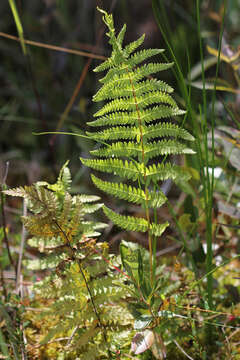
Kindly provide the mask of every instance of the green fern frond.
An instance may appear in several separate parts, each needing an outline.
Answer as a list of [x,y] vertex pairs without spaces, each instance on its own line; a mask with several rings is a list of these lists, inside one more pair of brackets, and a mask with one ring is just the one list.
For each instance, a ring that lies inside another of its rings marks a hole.
[[151,57],[162,53],[163,51],[164,53],[164,49],[144,49],[137,52],[135,52],[131,57],[130,55],[129,61],[132,67],[133,67],[144,61],[149,59]]
[[142,36],[135,41],[132,42],[125,47],[125,52],[128,56],[132,53],[140,46],[141,46],[144,41],[145,37],[145,34],[142,35]]
[[147,178],[149,182],[150,180],[155,183],[159,181],[163,181],[168,179],[177,180],[175,181],[182,180],[186,181],[190,179],[190,174],[185,171],[180,167],[176,165],[172,165],[171,163],[164,163],[166,164],[161,163],[156,165],[154,164],[146,168],[146,178]]
[[128,113],[125,111],[113,113],[106,116],[101,117],[98,119],[88,124],[91,126],[98,126],[119,125],[136,124],[139,119],[141,119],[143,123],[147,124],[153,121],[158,120],[162,118],[168,118],[174,116],[181,115],[185,114],[185,111],[175,108],[163,105],[159,105],[154,107],[150,109],[140,110],[135,112]]
[[145,232],[148,230],[149,226],[148,221],[142,218],[138,218],[130,216],[121,215],[116,213],[105,206],[104,205],[103,210],[105,214],[113,223],[126,230],[130,231],[134,231]]
[[155,236],[158,237],[160,237],[165,230],[169,225],[169,224],[170,223],[166,222],[162,224],[158,224],[152,223],[150,229],[150,233]]
[[25,266],[29,269],[34,270],[38,270],[55,269],[62,260],[64,260],[64,256],[62,255],[50,254],[42,259],[26,260],[24,262]]
[[131,179],[136,181],[139,177],[143,171],[141,172],[138,166],[138,164],[134,164],[133,162],[129,161],[130,162],[117,159],[104,159],[97,160],[99,159],[86,159],[80,158],[83,164],[96,170],[109,173],[120,176],[124,178]]
[[194,141],[194,138],[189,132],[182,128],[179,128],[177,125],[169,123],[162,123],[160,124],[154,125],[150,125],[146,127],[143,127],[143,136],[144,140],[147,140],[158,137],[173,137],[178,138],[189,141]]
[[149,192],[146,197],[146,193],[142,189],[138,188],[128,185],[120,183],[115,183],[104,181],[92,175],[91,178],[95,185],[101,190],[120,199],[121,199],[144,206],[145,202],[148,201],[149,206],[152,208],[157,208],[162,206],[167,200],[166,196],[160,191],[156,192]]
[[100,197],[95,195],[88,195],[84,194],[82,195],[78,195],[79,198],[81,203],[90,203],[95,202],[100,200]]
[[136,127],[123,126],[119,126],[114,128],[110,128],[100,132],[90,133],[92,132],[87,132],[87,135],[93,138],[94,139],[95,138],[103,141],[110,140],[129,139],[135,139],[140,133],[138,128]]
[[[110,82],[104,86],[99,89],[97,93],[93,97],[93,101],[103,101],[107,99],[113,99],[115,98],[131,96],[133,89],[131,84],[129,84],[129,78],[126,78],[126,84],[122,83],[120,87],[118,82],[117,87],[114,82]],[[140,82],[136,82],[134,85],[135,96],[140,96],[146,93],[157,91],[167,92],[170,93],[174,91],[169,85],[162,81],[152,78],[153,79],[148,79]]]
[[[185,111],[180,109],[171,94],[174,90],[161,80],[154,79],[153,75],[170,68],[174,63],[149,62],[148,60],[154,56],[158,56],[164,51],[160,49],[135,50],[144,42],[144,35],[135,41],[124,47],[123,40],[126,29],[125,24],[117,37],[114,27],[113,17],[100,9],[103,14],[103,19],[109,30],[108,34],[109,42],[112,46],[112,55],[94,70],[98,72],[106,70],[105,75],[100,79],[101,87],[93,97],[94,101],[107,101],[94,115],[95,119],[87,124],[92,127],[106,127],[104,130],[87,133],[89,137],[101,143],[99,148],[90,152],[99,159],[81,159],[83,164],[98,171],[116,175],[125,180],[136,182],[134,186],[127,184],[104,181],[92,175],[92,179],[96,186],[103,191],[120,199],[140,205],[145,212],[146,220],[117,214],[104,206],[103,211],[115,224],[126,230],[149,232],[149,241],[151,244],[151,236],[160,236],[168,224],[157,224],[151,220],[151,208],[155,209],[166,203],[166,197],[158,190],[160,181],[171,179],[177,183],[190,179],[189,174],[178,166],[164,161],[166,157],[179,154],[194,154],[194,151],[187,146],[184,141],[194,141],[193,137],[185,130],[174,124],[161,120],[185,114]],[[164,162],[160,163],[163,155]]]
[[[183,128],[179,128],[177,125],[169,123],[162,123],[156,125],[142,126],[142,135],[144,140],[147,140],[158,137],[172,137],[179,138],[183,140],[194,141],[193,136]],[[118,126],[107,129],[103,131],[95,132],[96,133],[87,132],[87,134],[93,138],[98,139],[103,141],[110,140],[115,140],[130,139],[128,140],[138,139],[140,136],[140,131],[138,127],[122,126]]]
[[[160,141],[154,142],[146,144],[144,152],[145,161],[157,156],[161,155],[180,154],[194,154],[194,151],[192,149],[188,148],[183,144],[175,140],[164,140]],[[90,152],[93,155],[100,157],[110,157],[114,156],[119,157],[141,157],[142,153],[142,149],[141,144],[133,142],[117,142],[107,147],[103,147],[97,150],[94,150]]]
[[138,82],[146,77],[164,70],[166,70],[172,67],[174,63],[153,63],[145,64],[140,67],[130,71],[126,74],[126,72],[128,69],[124,61],[122,67],[114,69],[110,69],[106,75],[102,78],[99,81],[104,84],[106,84],[110,81],[118,87],[123,87],[128,82],[129,85],[129,80],[130,78],[132,83]]
[[84,210],[84,211],[86,214],[90,214],[95,212],[100,209],[103,205],[104,204],[99,203],[97,204],[89,204],[85,205]]
[[173,107],[173,108],[177,108],[177,106],[175,102],[171,97],[171,96],[163,92],[157,91],[153,92],[155,93],[148,93],[138,97],[136,96],[133,98],[128,97],[116,99],[107,104],[95,114],[93,115],[96,116],[102,116],[107,114],[108,113],[118,111],[120,110],[125,111],[131,111],[136,109],[136,107],[138,107],[140,111],[141,110],[155,103],[165,103]]
[[117,37],[117,43],[119,43],[122,47],[122,45],[126,31],[126,24],[124,24],[122,28]]

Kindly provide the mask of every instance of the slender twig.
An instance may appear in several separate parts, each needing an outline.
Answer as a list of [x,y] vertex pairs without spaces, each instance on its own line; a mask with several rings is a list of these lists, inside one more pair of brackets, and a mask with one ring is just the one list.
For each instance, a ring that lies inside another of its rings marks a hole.
[[[90,53],[83,51],[72,49],[68,49],[68,48],[51,45],[39,42],[23,39],[24,43],[30,45],[43,48],[48,48],[46,49],[57,51],[64,52],[80,56],[96,59],[103,60],[107,59],[106,58],[105,56],[99,55],[92,53]],[[3,37],[8,39],[13,40],[20,42],[20,39],[17,37],[9,34],[3,33],[5,32],[0,32],[0,37]]]

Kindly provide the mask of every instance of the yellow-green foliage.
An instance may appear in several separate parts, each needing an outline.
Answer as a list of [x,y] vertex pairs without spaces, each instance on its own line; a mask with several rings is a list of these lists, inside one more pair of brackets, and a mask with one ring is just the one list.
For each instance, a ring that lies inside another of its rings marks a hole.
[[30,323],[26,330],[29,344],[35,344],[39,347],[28,345],[29,354],[33,358],[45,358],[58,359],[61,353],[63,359],[97,359],[108,358],[119,349],[129,349],[133,319],[124,303],[126,291],[113,283],[115,280],[122,281],[123,275],[117,271],[109,264],[115,261],[108,253],[107,245],[96,241],[95,237],[99,235],[98,230],[106,225],[84,219],[85,215],[93,212],[103,205],[96,203],[99,197],[82,195],[73,196],[69,194],[71,179],[69,170],[66,163],[60,173],[57,183],[52,185],[45,182],[40,182],[27,187],[23,187],[6,191],[8,195],[23,197],[27,203],[29,214],[23,217],[24,224],[32,238],[28,241],[30,245],[38,248],[42,256],[38,259],[25,262],[30,270],[46,270],[48,275],[33,286],[33,298],[31,306],[39,308],[37,312],[31,311],[27,312],[26,318]]

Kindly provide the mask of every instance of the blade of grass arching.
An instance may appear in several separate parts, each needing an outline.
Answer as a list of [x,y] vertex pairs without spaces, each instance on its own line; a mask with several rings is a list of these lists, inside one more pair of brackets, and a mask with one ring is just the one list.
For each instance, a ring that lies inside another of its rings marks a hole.
[[15,0],[8,0],[14,19],[19,36],[22,49],[24,55],[26,56],[27,54],[27,49],[24,40],[24,36],[23,29],[20,18],[18,12],[15,2]]

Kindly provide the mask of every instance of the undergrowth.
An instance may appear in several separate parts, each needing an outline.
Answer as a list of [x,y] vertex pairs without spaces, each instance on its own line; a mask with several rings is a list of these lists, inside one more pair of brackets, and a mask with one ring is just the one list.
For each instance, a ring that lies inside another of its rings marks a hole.
[[[112,50],[111,55],[95,68],[95,72],[107,72],[100,80],[101,86],[93,97],[93,101],[99,103],[93,121],[87,122],[91,132],[73,134],[96,143],[90,152],[94,158],[81,157],[82,164],[96,171],[90,177],[107,203],[100,203],[100,196],[76,194],[67,161],[61,169],[56,183],[38,181],[31,185],[8,189],[5,174],[1,186],[1,212],[3,225],[0,230],[1,252],[0,357],[6,359],[87,359],[91,360],[110,359],[188,359],[200,360],[239,359],[239,292],[235,284],[239,277],[239,244],[237,240],[239,233],[239,183],[238,179],[239,161],[238,130],[228,126],[220,126],[215,111],[216,91],[227,91],[238,95],[239,75],[239,53],[228,55],[221,53],[226,12],[226,1],[220,12],[218,51],[208,45],[208,51],[214,58],[204,60],[200,16],[200,3],[196,1],[196,27],[199,38],[201,60],[193,70],[188,57],[187,76],[185,76],[173,47],[175,37],[171,32],[162,1],[152,0],[154,14],[168,49],[167,55],[160,49],[139,49],[144,41],[144,35],[127,45],[124,44],[126,25],[116,34],[112,15],[100,9]],[[20,250],[12,255],[5,213],[6,195],[23,199],[22,230],[14,238]],[[99,220],[101,208],[121,241],[114,256],[105,239],[108,225]],[[164,81],[156,78],[156,73],[171,69],[175,74],[180,95],[173,94],[174,89]],[[177,243],[177,256],[166,258],[159,257],[160,246],[170,239]],[[219,78],[220,61],[225,61],[231,68],[235,81],[232,85]],[[14,0],[10,2],[18,30],[23,51],[26,56],[23,30]],[[176,192],[174,182],[180,189],[179,201],[174,204],[165,188],[166,183]],[[192,94],[194,88],[202,87],[202,104],[194,108]],[[224,110],[238,126],[237,110],[223,101]],[[215,64],[215,80],[206,78],[205,71]],[[13,282],[9,284],[6,280],[9,268],[13,270]],[[171,218],[162,215],[163,206],[168,207]],[[211,102],[207,103],[207,90],[212,91]],[[28,254],[22,261],[24,247]],[[145,238],[144,247],[138,243]],[[222,148],[225,154],[224,164],[222,158]],[[235,240],[229,245],[231,235]],[[200,83],[194,80],[202,76]],[[126,240],[133,237],[137,242]],[[159,62],[160,55],[165,62]]]

